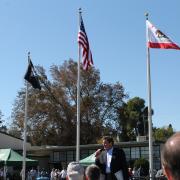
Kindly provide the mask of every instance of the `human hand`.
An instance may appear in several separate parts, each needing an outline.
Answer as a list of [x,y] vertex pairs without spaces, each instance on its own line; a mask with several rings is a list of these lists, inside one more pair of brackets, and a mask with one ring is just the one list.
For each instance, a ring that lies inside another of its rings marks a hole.
[[95,157],[97,157],[101,154],[102,150],[103,149],[98,149],[95,153]]

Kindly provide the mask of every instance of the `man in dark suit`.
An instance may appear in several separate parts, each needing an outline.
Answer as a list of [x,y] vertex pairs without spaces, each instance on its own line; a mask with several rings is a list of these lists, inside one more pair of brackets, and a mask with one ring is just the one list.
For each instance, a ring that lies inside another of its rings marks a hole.
[[105,180],[128,180],[128,171],[125,154],[123,150],[113,146],[114,144],[113,138],[109,136],[105,136],[104,138],[103,136],[103,149],[99,149],[97,150],[95,155],[96,159],[95,160],[95,164],[100,167],[101,173],[105,176]]

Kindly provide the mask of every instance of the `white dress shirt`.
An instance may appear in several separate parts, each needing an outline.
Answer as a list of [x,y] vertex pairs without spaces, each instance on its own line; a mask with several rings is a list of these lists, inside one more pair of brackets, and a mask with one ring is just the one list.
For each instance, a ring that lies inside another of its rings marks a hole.
[[110,166],[112,158],[113,146],[112,148],[106,151],[106,159],[107,157],[106,166],[106,173],[110,173],[111,171]]

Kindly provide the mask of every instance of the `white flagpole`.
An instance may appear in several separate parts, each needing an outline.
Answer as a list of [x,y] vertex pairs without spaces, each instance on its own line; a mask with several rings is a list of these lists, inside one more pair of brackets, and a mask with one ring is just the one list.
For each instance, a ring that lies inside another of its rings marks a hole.
[[[26,89],[25,104],[25,111],[24,126],[24,133],[23,148],[23,161],[22,176],[22,180],[25,180],[26,178],[26,150],[27,134],[27,118],[28,102],[28,85],[29,87],[27,80],[26,83]],[[30,54],[30,53],[28,53],[28,62],[29,64]]]
[[[147,47],[148,37],[148,29],[146,26],[146,35],[147,41],[146,39],[147,55],[147,78],[148,100],[148,118],[149,140],[149,171],[150,179],[154,178],[153,177],[153,154],[152,137],[152,116],[151,99],[151,82],[150,65],[150,51],[148,45]],[[146,20],[148,20],[148,13],[146,13]]]
[[[80,60],[81,56],[81,50],[79,45],[78,47],[78,70],[77,85],[77,130],[76,145],[76,161],[79,162],[80,156],[80,66],[81,58]],[[81,11],[81,7],[79,10],[79,27],[80,25],[80,21]]]

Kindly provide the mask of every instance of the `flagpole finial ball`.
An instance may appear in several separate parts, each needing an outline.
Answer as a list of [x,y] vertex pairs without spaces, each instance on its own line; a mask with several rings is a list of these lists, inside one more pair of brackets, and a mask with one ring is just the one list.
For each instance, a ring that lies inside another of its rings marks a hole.
[[30,57],[30,52],[28,52],[28,57]]
[[146,11],[145,15],[148,20],[148,15],[149,15]]

